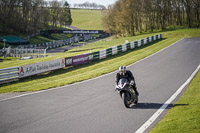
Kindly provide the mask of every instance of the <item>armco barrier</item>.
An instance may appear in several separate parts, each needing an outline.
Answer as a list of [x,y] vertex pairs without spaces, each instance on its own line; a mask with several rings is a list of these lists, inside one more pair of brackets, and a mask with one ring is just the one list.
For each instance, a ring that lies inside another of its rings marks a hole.
[[12,68],[8,68],[0,69],[0,84],[10,82],[14,80],[18,80],[19,78],[19,67],[10,67]]
[[144,39],[128,43],[117,46],[114,46],[110,48],[103,50],[84,54],[66,58],[53,60],[49,61],[32,64],[16,67],[0,69],[0,84],[3,83],[8,82],[29,76],[46,72],[58,69],[62,69],[62,68],[71,66],[75,66],[91,62],[92,61],[103,59],[113,55],[115,55],[122,52],[139,47],[154,41],[162,38],[162,34],[161,34],[153,36],[149,37],[148,37]]
[[[158,34],[160,35],[150,36],[152,37],[147,37],[147,38],[132,42],[116,46],[114,46],[110,48],[99,51],[93,52],[92,54],[90,53],[76,56],[72,57],[69,57],[64,60],[66,60],[65,63],[66,61],[66,66],[74,66],[83,64],[88,63],[94,60],[99,60],[104,59],[113,55],[130,50],[131,49],[132,49],[145,45],[150,42],[152,42],[158,39],[162,38],[162,34]],[[75,62],[78,61],[78,63]]]
[[108,57],[112,55],[112,48],[108,48],[107,50],[106,48],[106,56]]
[[97,52],[93,52],[93,60],[99,60],[99,58],[100,52],[98,50]]
[[115,47],[112,47],[112,55],[114,55],[118,53],[117,46],[113,46]]

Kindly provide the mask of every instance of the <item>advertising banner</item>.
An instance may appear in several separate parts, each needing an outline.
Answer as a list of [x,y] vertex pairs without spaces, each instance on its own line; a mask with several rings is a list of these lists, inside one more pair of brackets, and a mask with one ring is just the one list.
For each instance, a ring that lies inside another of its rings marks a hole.
[[80,55],[72,57],[73,59],[73,64],[74,66],[87,63],[91,60],[93,59],[93,55],[91,54],[82,54],[84,55]]
[[68,31],[63,31],[63,33],[67,34],[65,33],[76,34],[87,34],[85,33],[94,34],[99,34],[99,31],[98,30],[94,31],[96,30],[66,30]]
[[65,62],[66,64],[64,65],[68,66],[72,66],[73,65],[73,61],[72,57],[68,58],[65,58]]
[[92,60],[93,60],[93,54],[91,53],[87,54],[86,54],[75,56],[68,58],[65,59],[66,65],[67,66],[74,66],[87,63]]
[[46,35],[56,33],[62,33],[77,34],[88,34],[86,33],[91,34],[104,34],[106,33],[102,30],[43,30],[39,32],[41,33],[40,34]]
[[29,76],[45,72],[48,72],[49,71],[58,69],[66,67],[65,66],[65,60],[63,59],[57,59],[55,60],[49,61],[37,63],[28,65],[20,66],[19,73],[20,78]]

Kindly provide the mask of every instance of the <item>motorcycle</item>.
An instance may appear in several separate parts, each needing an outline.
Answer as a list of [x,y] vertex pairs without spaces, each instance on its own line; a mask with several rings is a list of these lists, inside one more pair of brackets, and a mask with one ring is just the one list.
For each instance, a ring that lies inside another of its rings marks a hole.
[[128,80],[124,78],[123,78],[119,80],[118,85],[116,85],[116,90],[120,95],[123,100],[123,102],[125,106],[125,107],[129,108],[133,105],[138,103],[138,97],[135,92],[133,88],[132,89],[132,85],[135,83],[131,82],[128,82]]

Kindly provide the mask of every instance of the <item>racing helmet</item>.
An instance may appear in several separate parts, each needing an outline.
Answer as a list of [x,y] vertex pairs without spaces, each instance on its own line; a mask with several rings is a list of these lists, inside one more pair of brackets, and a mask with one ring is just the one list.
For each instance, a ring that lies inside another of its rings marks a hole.
[[119,73],[124,75],[126,72],[126,66],[120,66],[119,69]]

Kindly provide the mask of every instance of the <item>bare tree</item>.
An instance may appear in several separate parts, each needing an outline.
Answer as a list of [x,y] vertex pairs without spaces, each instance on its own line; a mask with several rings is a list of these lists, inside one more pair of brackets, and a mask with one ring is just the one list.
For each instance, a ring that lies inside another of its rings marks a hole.
[[194,6],[193,10],[194,9],[195,16],[194,16],[196,20],[198,28],[199,26],[200,28],[200,0],[192,0]]
[[[165,29],[169,26],[174,26],[178,25],[183,26],[188,25],[188,27],[196,26],[199,27],[200,25],[200,0],[118,0],[113,6],[107,9],[107,14],[105,14],[104,21],[102,22],[106,23],[105,29],[109,27],[109,31],[114,31],[112,32],[122,36],[127,35],[134,35],[135,31],[139,32],[148,31],[148,30],[152,31],[155,29],[160,29],[164,30]],[[114,20],[110,20],[111,17]],[[110,29],[113,28],[112,30]]]
[[191,6],[192,2],[189,0],[183,0],[186,10],[187,18],[187,22],[189,27],[191,27]]

